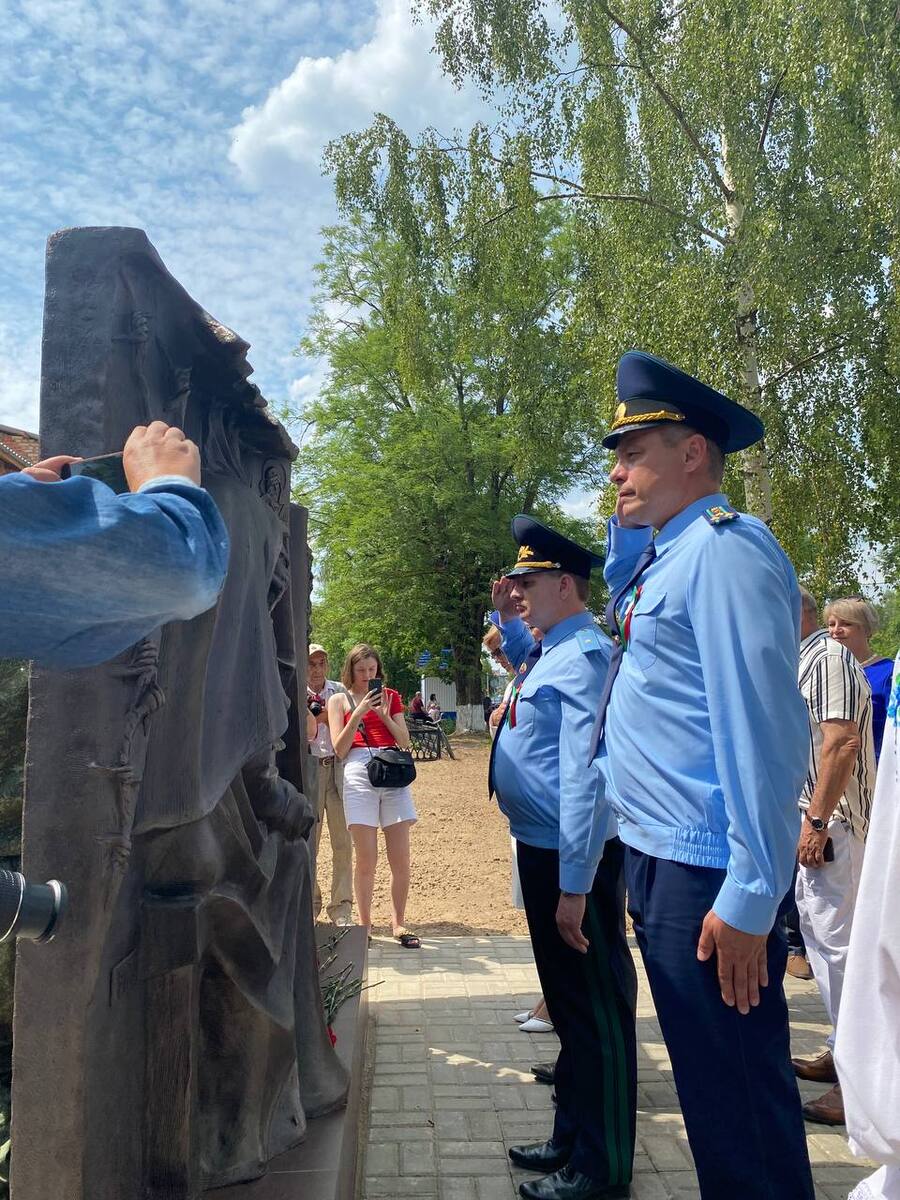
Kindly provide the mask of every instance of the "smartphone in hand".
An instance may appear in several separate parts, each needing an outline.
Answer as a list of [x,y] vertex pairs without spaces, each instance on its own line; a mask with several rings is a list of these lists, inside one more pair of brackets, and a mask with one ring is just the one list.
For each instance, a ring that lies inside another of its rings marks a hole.
[[376,677],[368,680],[367,687],[369,692],[374,693],[378,693],[382,692],[383,682],[381,679]]
[[124,470],[122,453],[114,453],[64,464],[60,472],[61,479],[66,479],[81,475],[96,479],[105,484],[118,494],[128,493],[130,489]]

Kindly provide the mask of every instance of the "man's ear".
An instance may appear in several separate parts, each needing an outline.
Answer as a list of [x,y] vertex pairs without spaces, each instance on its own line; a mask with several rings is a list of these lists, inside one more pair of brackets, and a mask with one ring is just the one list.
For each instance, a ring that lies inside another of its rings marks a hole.
[[686,470],[691,473],[701,468],[706,458],[706,438],[700,434],[692,434],[682,442],[682,450]]

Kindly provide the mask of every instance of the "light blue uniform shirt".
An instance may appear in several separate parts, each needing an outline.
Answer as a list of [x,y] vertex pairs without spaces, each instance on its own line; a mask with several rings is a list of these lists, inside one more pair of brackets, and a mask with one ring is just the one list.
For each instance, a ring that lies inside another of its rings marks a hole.
[[[713,909],[722,920],[747,933],[767,934],[791,882],[799,828],[797,804],[807,770],[809,731],[806,707],[798,689],[800,596],[793,567],[765,524],[746,514],[713,526],[702,515],[710,506],[729,506],[724,494],[703,497],[670,520],[655,536],[657,556],[641,577],[641,592],[631,619],[630,638],[613,688],[597,760],[624,843],[662,859],[727,870]],[[604,573],[613,594],[629,583],[636,561],[653,536],[651,528],[621,528],[613,517],[608,527],[608,553]]]
[[103,483],[81,475],[56,483],[43,483],[19,472],[0,477],[0,657],[32,659],[46,666],[65,668],[89,666],[110,659],[158,627],[172,620],[187,620],[213,606],[225,579],[229,548],[227,531],[212,496],[183,477],[161,477],[148,483],[139,493],[118,495]]
[[[590,612],[584,612],[560,621],[544,635],[541,656],[524,681],[515,706],[515,726],[509,724],[509,713],[498,733],[494,759],[494,780],[499,806],[509,820],[512,836],[530,846],[559,851],[559,885],[562,892],[585,893],[590,892],[610,822],[597,773],[586,769],[586,752],[610,658],[611,642],[597,627]],[[517,618],[501,626],[504,652],[517,668],[535,643],[523,622]]]

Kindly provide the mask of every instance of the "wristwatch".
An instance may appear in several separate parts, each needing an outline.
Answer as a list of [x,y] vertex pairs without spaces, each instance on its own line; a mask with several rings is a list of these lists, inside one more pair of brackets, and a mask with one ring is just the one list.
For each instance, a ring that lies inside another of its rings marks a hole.
[[815,817],[811,817],[806,810],[805,815],[806,819],[817,833],[826,830],[828,822],[823,819]]

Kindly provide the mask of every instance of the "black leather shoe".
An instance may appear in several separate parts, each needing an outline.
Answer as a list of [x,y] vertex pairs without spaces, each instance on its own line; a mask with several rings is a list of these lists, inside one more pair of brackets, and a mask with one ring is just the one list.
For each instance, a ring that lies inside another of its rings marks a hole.
[[508,1153],[510,1159],[516,1166],[530,1170],[547,1173],[556,1172],[567,1164],[571,1150],[558,1148],[551,1140],[542,1143],[510,1147]]
[[520,1195],[527,1200],[620,1200],[626,1200],[631,1194],[630,1185],[626,1184],[619,1185],[601,1184],[596,1180],[567,1166],[553,1174],[537,1180],[523,1182],[519,1188]]
[[533,1065],[530,1069],[532,1074],[537,1082],[552,1085],[555,1080],[555,1063],[539,1063]]

